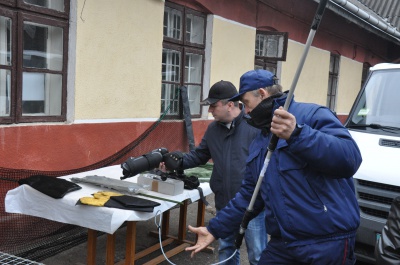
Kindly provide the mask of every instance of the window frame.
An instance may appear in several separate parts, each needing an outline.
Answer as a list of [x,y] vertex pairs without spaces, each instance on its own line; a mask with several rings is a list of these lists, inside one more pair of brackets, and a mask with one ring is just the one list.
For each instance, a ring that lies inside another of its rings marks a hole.
[[[10,9],[1,3],[0,8],[0,14],[12,18],[12,32],[11,36],[12,46],[11,51],[12,55],[11,66],[11,87],[10,96],[11,104],[9,116],[0,116],[0,124],[11,124],[41,122],[66,122],[67,94],[68,62],[69,22],[68,18],[69,10],[69,0],[64,0],[65,12],[61,12],[44,8],[38,7],[23,3],[23,0],[13,1],[8,1],[7,6],[12,3],[20,9]],[[63,47],[62,56],[62,70],[52,70],[45,68],[39,68],[23,67],[23,60],[24,22],[29,22],[62,28],[63,32],[62,39]],[[61,75],[61,98],[60,115],[23,115],[22,106],[23,72],[35,73],[56,74]],[[7,66],[0,65],[0,69],[8,69]]]
[[[266,60],[256,59],[255,60],[255,66],[261,67],[259,68],[270,71],[269,69],[270,68],[271,68],[275,71],[271,71],[273,74],[277,75],[278,71],[278,66],[277,61],[269,61],[265,59]],[[257,67],[255,67],[256,70]]]
[[6,5],[10,6],[15,7],[17,4],[16,0],[2,0],[2,5]]
[[[25,3],[24,0],[17,0],[17,4],[16,6],[21,9],[38,13],[52,16],[65,18],[67,19],[69,18],[70,0],[64,0],[64,11],[59,11],[48,8],[43,7],[34,5],[33,4]],[[6,0],[9,1],[11,0]]]
[[[328,86],[327,93],[327,98],[326,107],[332,110],[332,111],[336,111],[337,101],[338,85],[340,70],[340,63],[341,57],[340,55],[331,53],[330,55],[329,70]],[[330,68],[333,63],[333,69]]]
[[[183,65],[182,68],[183,73],[182,74],[182,78],[183,78],[182,82],[184,86],[188,87],[189,85],[200,86],[200,99],[199,103],[200,109],[199,114],[194,114],[190,113],[193,118],[200,118],[202,113],[202,108],[200,104],[200,102],[202,99],[202,95],[204,75],[205,52],[204,50],[195,49],[188,47],[184,47],[183,50],[183,56],[182,60],[185,64],[186,60],[186,57],[187,53],[197,54],[202,56],[202,60],[201,65],[202,63],[201,75],[201,79],[200,83],[197,83],[185,82],[185,69],[186,65]],[[188,97],[190,93],[188,89]],[[182,104],[180,104],[180,107],[182,107]]]
[[[200,86],[200,101],[202,100],[203,94],[205,59],[206,28],[207,22],[207,15],[198,11],[182,6],[169,2],[165,2],[165,6],[178,10],[182,12],[182,39],[180,40],[164,36],[163,37],[163,48],[179,51],[181,52],[180,73],[180,80],[179,84],[175,82],[167,81],[162,80],[161,84],[178,84],[179,87],[184,86],[192,85],[196,85]],[[191,53],[198,54],[202,55],[201,78],[201,83],[191,83],[185,82],[185,70],[186,54]],[[186,39],[186,18],[188,14],[190,14],[204,18],[203,31],[203,44],[193,43]],[[179,103],[178,114],[166,114],[165,119],[179,119],[183,118],[183,106],[181,97],[179,95]],[[199,114],[191,114],[191,118],[200,118],[202,114],[202,109],[200,105]]]
[[3,65],[0,64],[0,69],[10,70],[11,74],[10,104],[10,116],[0,116],[0,124],[7,124],[14,123],[15,119],[15,113],[16,107],[15,109],[16,96],[17,76],[16,72],[17,70],[17,58],[16,54],[17,50],[17,45],[13,42],[16,40],[17,32],[17,13],[7,9],[0,9],[0,16],[8,17],[12,20],[11,27],[11,39],[12,43],[11,48],[11,55],[12,57],[11,62],[11,66]]
[[[196,48],[205,49],[205,44],[207,19],[206,15],[199,12],[198,11],[186,8],[185,7],[184,18],[184,27],[183,25],[184,31],[183,30],[184,35],[183,38],[185,46],[196,47]],[[186,21],[186,16],[189,14],[191,14],[196,16],[203,17],[204,21],[203,26],[203,44],[193,43],[189,41],[187,41],[186,36],[186,30],[187,26]]]
[[255,55],[254,63],[254,67],[255,69],[262,68],[262,69],[270,71],[271,68],[275,71],[271,71],[276,75],[278,74],[278,61],[286,61],[288,42],[288,32],[281,32],[270,30],[256,30],[256,34],[255,45],[257,45],[257,36],[258,34],[269,35],[282,35],[284,38],[282,50],[282,57],[275,57],[261,56]]
[[[163,43],[163,48],[180,52],[181,56],[180,61],[181,65],[180,66],[179,75],[180,79],[179,82],[169,81],[163,80],[162,79],[161,84],[165,84],[176,85],[179,87],[181,87],[183,82],[183,77],[182,75],[184,70],[181,70],[185,67],[182,65],[183,61],[183,52],[184,54],[183,47],[181,46],[179,46],[168,43]],[[178,96],[178,102],[179,106],[178,110],[178,114],[166,114],[166,118],[174,119],[182,117],[179,115],[183,112],[183,108],[181,102],[181,98],[182,97]]]
[[269,31],[263,30],[257,30],[256,33],[256,40],[254,41],[257,41],[257,36],[258,34],[267,35],[280,35],[284,37],[283,45],[282,50],[282,55],[283,56],[279,57],[259,56],[255,55],[256,60],[262,60],[267,62],[270,61],[286,61],[287,52],[288,42],[288,32]]

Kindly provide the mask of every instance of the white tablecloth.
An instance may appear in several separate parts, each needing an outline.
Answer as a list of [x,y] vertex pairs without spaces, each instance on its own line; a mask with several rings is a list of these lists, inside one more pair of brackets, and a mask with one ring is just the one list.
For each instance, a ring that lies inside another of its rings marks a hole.
[[[176,205],[176,203],[144,197],[141,198],[150,199],[159,202],[161,205],[154,208],[152,213],[104,207],[99,207],[84,205],[76,205],[77,201],[82,197],[86,197],[98,191],[107,189],[90,184],[82,183],[78,183],[83,189],[66,194],[62,199],[54,199],[34,189],[27,185],[22,185],[14,189],[7,192],[5,199],[5,210],[9,213],[17,213],[40,217],[51,220],[80,226],[112,234],[126,221],[144,221],[156,216],[158,211],[164,212]],[[68,180],[73,177],[80,178],[90,175],[96,175],[119,179],[122,174],[121,166],[117,165],[61,177]],[[146,194],[181,202],[189,198],[193,202],[198,200],[200,197],[198,190],[185,190],[182,194],[172,196],[150,191],[145,191]],[[211,194],[211,190],[208,183],[201,183],[200,187],[202,188],[204,196]],[[124,180],[136,183],[136,177],[126,179]]]

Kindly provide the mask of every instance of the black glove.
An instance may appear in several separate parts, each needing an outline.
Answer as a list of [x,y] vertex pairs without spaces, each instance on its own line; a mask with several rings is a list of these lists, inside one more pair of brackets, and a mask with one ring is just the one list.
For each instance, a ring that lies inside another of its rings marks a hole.
[[167,153],[163,155],[163,160],[167,169],[170,170],[175,170],[180,169],[182,168],[183,158],[183,153],[179,151],[175,151],[173,152]]

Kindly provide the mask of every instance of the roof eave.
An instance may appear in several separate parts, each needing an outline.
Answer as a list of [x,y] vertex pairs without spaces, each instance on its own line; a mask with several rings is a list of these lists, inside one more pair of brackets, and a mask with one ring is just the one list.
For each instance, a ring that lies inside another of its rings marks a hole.
[[[394,28],[389,24],[380,20],[380,23],[384,23],[388,25],[396,34],[395,35],[390,32],[381,29],[375,26],[364,19],[358,16],[349,10],[335,2],[335,0],[332,0],[328,2],[327,8],[342,17],[346,19],[360,27],[376,35],[397,45],[400,45],[400,38],[397,37],[400,33]],[[319,3],[319,0],[313,0],[318,3]]]

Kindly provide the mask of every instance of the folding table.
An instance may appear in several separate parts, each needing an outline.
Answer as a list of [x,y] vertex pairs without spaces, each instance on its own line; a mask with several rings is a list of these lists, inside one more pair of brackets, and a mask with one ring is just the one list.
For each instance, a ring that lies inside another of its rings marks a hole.
[[[106,265],[114,264],[115,246],[115,231],[126,222],[127,226],[126,254],[125,259],[117,264],[132,265],[138,259],[158,249],[160,245],[155,245],[144,251],[136,253],[136,224],[140,221],[145,221],[155,217],[158,213],[162,213],[162,237],[164,246],[177,241],[180,245],[165,254],[169,257],[179,253],[187,246],[194,243],[186,240],[186,228],[187,208],[190,202],[198,201],[197,220],[197,226],[204,226],[205,207],[198,190],[186,190],[181,194],[174,196],[167,195],[156,192],[144,190],[140,192],[150,195],[165,198],[169,201],[138,196],[142,198],[149,199],[159,202],[160,206],[155,207],[153,212],[143,212],[113,208],[82,205],[77,204],[79,198],[90,196],[97,191],[110,189],[84,183],[78,183],[83,189],[66,194],[62,199],[54,199],[26,185],[22,185],[7,192],[5,199],[5,212],[24,214],[88,228],[87,264],[95,265],[97,231],[107,232]],[[90,175],[96,175],[119,179],[123,170],[117,165],[60,177],[64,179],[81,178]],[[179,214],[179,227],[177,237],[169,234],[170,209],[177,204],[171,201],[181,202]],[[200,183],[204,196],[211,194],[211,190],[208,183]],[[157,264],[163,261],[164,257],[162,255],[153,260],[148,264]],[[136,183],[137,176],[124,180]]]

